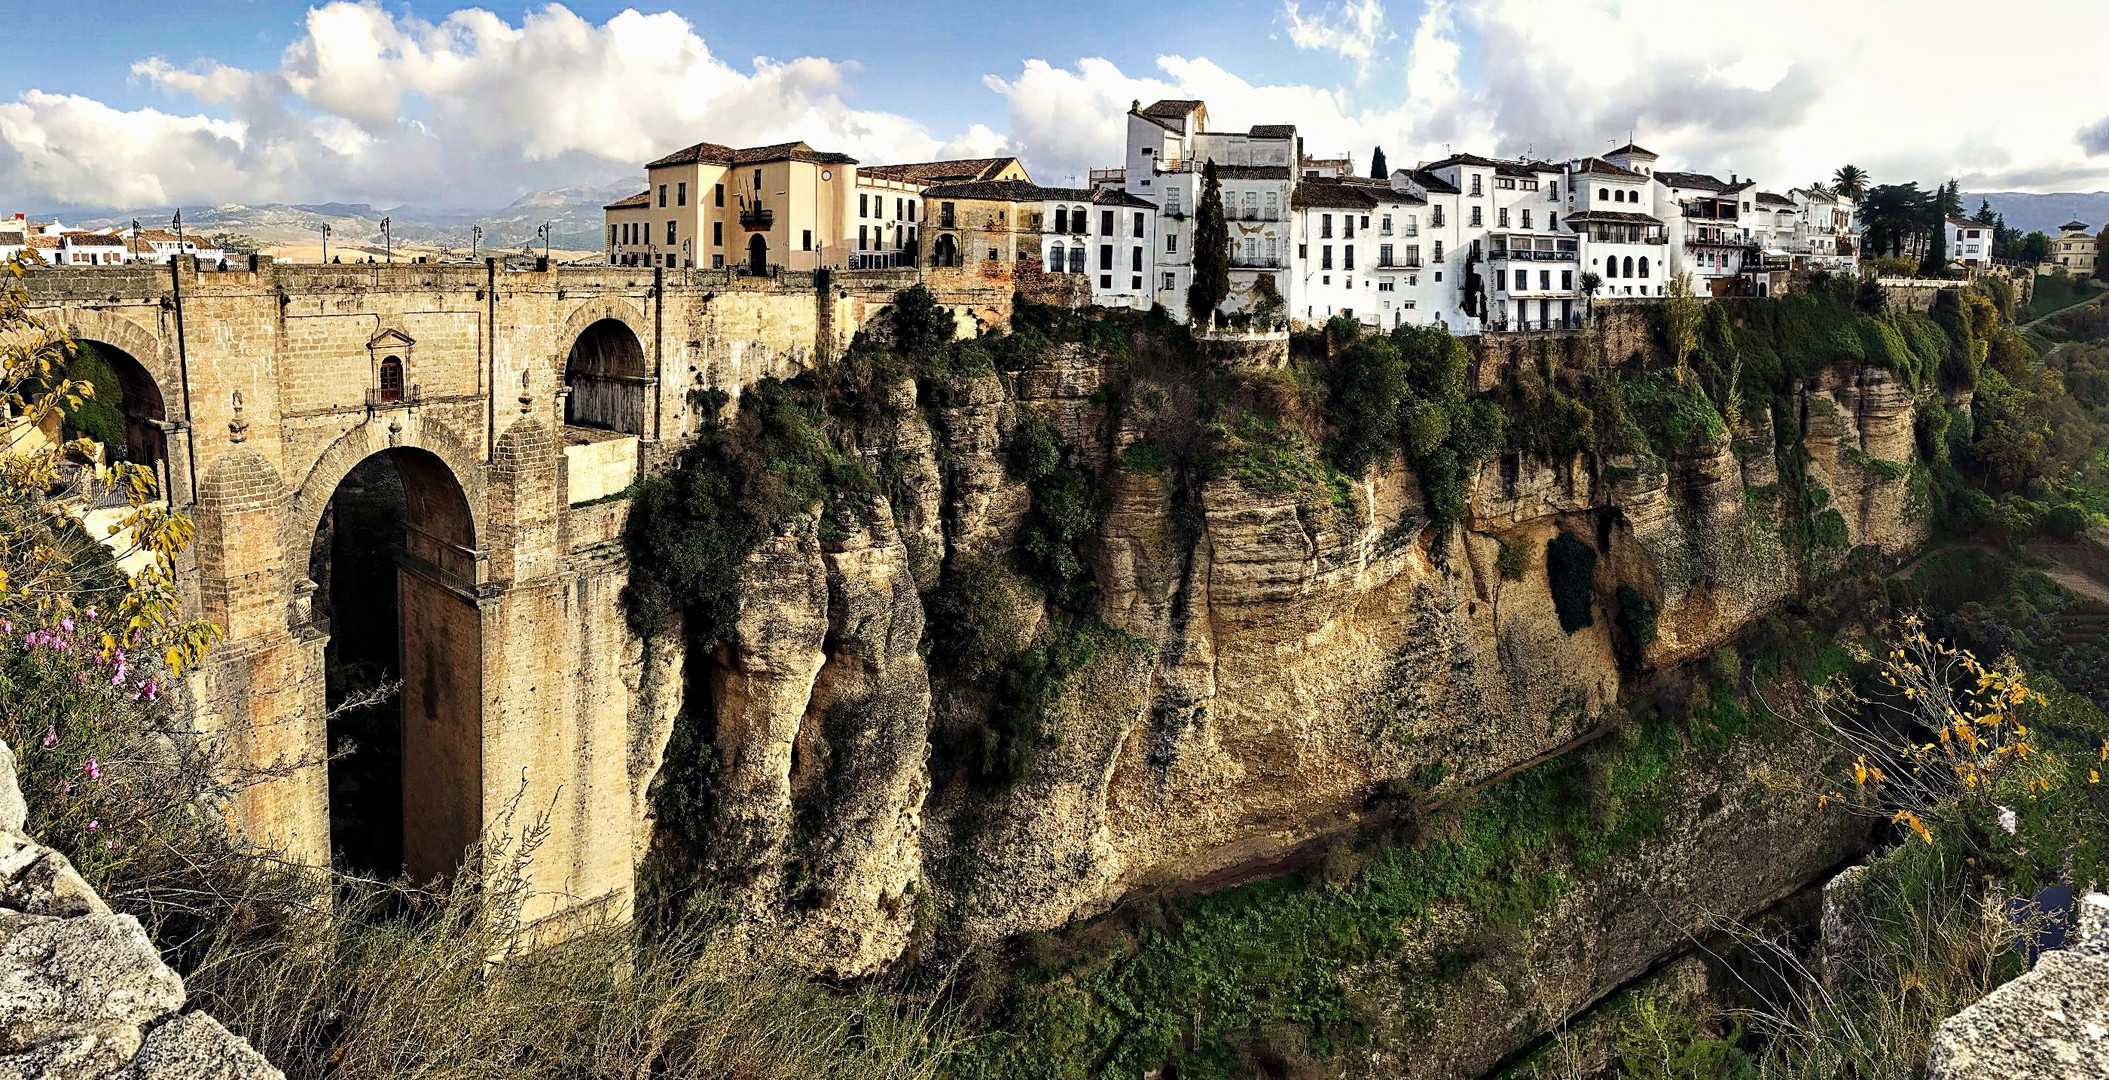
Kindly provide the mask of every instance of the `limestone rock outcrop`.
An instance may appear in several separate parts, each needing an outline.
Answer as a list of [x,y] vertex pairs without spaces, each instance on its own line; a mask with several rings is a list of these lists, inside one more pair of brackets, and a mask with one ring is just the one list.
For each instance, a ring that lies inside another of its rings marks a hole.
[[187,997],[181,978],[165,964],[133,916],[113,913],[63,856],[23,835],[27,807],[16,781],[13,755],[0,743],[0,1077],[29,1080],[282,1080],[282,1074],[242,1039],[205,1014],[182,1012]]
[[1994,989],[1992,993],[1940,1024],[1929,1063],[1930,1080],[2013,1080],[2109,1076],[2109,895],[2090,893],[2080,900],[2074,945],[2041,955],[2033,969]]

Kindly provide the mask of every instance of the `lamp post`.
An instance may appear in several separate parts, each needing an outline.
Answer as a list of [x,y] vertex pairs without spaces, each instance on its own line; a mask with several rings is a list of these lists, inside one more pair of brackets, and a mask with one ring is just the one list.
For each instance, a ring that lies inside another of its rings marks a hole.
[[392,263],[392,243],[391,218],[384,216],[380,223],[380,228],[384,238],[384,257],[387,262]]
[[136,256],[140,251],[140,236],[141,224],[138,219],[132,219],[131,223],[132,239],[132,254]]
[[537,236],[543,241],[544,249],[543,258],[546,262],[550,256],[550,236],[551,222],[545,221],[538,227]]
[[186,245],[184,238],[180,206],[174,211],[173,220],[173,226],[178,238],[178,246],[175,254],[171,259],[171,264],[174,265],[174,258],[182,254]]
[[332,231],[331,225],[327,222],[323,222],[318,225],[322,241],[322,251],[321,262],[326,265],[329,261],[327,247],[329,237]]
[[692,251],[693,237],[683,239],[681,244],[683,255],[683,269],[689,268],[692,264]]
[[471,232],[472,240],[471,262],[475,261],[477,253],[477,249],[483,234],[482,226],[472,226]]

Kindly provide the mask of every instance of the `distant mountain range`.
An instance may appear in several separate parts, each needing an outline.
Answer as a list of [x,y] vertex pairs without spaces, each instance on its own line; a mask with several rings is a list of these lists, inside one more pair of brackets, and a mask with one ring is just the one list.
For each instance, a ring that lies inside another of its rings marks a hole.
[[[411,206],[379,208],[363,203],[273,204],[182,207],[185,231],[207,236],[222,233],[241,234],[263,247],[316,242],[322,223],[331,226],[331,243],[347,248],[382,244],[381,218],[390,218],[390,234],[397,244],[468,249],[472,226],[483,227],[482,245],[487,248],[517,250],[529,244],[540,245],[535,233],[544,222],[549,222],[551,248],[599,252],[604,246],[603,206],[642,189],[642,180],[600,185],[578,185],[530,193],[501,208],[486,210],[453,210]],[[145,210],[101,209],[38,215],[47,220],[55,216],[70,227],[89,229],[128,225],[135,217],[146,227],[167,229],[174,207]]]
[[1974,215],[1983,201],[1989,201],[1994,211],[2003,215],[2007,224],[2024,232],[2041,231],[2054,236],[2061,225],[2074,220],[2087,222],[2090,232],[2098,232],[2109,219],[2109,190],[2104,192],[2039,194],[2010,192],[1969,193],[1961,197],[1965,215]]

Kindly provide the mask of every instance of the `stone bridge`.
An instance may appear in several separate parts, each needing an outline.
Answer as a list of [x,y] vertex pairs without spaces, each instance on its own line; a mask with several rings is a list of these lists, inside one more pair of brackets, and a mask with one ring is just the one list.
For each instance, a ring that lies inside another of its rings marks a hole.
[[[622,605],[628,501],[603,498],[673,458],[698,430],[700,392],[793,373],[839,348],[914,272],[855,272],[747,280],[718,272],[619,267],[517,271],[477,264],[287,265],[257,256],[236,270],[203,271],[190,260],[164,267],[36,270],[25,278],[32,309],[106,357],[120,382],[128,456],[154,465],[174,506],[192,513],[200,531],[182,572],[186,596],[226,637],[184,687],[201,730],[221,736],[272,778],[245,791],[235,806],[237,826],[304,861],[319,864],[357,838],[333,835],[327,663],[332,630],[325,579],[337,530],[332,498],[361,464],[384,458],[401,484],[393,562],[337,589],[394,589],[400,711],[401,866],[420,880],[448,873],[477,836],[547,815],[548,835],[535,857],[533,918],[593,904],[628,913],[635,861],[648,840],[645,794],[681,696],[679,674],[627,631]],[[396,799],[386,786],[336,794],[336,799]]]

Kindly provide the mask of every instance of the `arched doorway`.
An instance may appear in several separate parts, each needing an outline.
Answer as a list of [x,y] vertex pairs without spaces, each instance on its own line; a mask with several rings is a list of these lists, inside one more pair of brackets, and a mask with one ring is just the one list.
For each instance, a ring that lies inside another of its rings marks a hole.
[[154,470],[161,498],[168,498],[166,406],[158,384],[140,361],[124,349],[108,343],[85,338],[75,338],[75,354],[63,370],[66,378],[94,384],[96,397],[79,408],[66,410],[67,437],[85,435],[104,444],[107,458],[143,465]]
[[429,451],[399,447],[369,455],[340,480],[314,534],[309,563],[316,622],[328,632],[324,658],[328,718],[330,842],[348,870],[385,877],[403,873],[422,881],[451,873],[481,831],[481,614],[474,595],[474,525],[468,502],[448,466]]
[[768,246],[765,236],[756,233],[750,239],[748,247],[748,269],[753,276],[766,276],[768,272]]
[[936,267],[956,267],[960,265],[960,261],[956,239],[951,234],[941,234],[934,243],[932,265]]
[[566,362],[565,383],[570,392],[565,403],[565,423],[643,435],[645,430],[646,366],[643,347],[634,330],[617,318],[603,318],[587,327],[571,349]]

